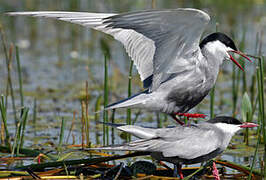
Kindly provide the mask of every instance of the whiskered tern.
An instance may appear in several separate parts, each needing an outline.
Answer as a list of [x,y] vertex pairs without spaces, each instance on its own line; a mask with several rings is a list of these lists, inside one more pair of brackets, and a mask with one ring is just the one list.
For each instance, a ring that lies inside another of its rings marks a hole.
[[257,127],[257,124],[248,122],[243,123],[233,117],[219,116],[202,123],[189,126],[180,126],[168,128],[148,128],[131,125],[118,126],[117,129],[131,134],[141,139],[124,144],[106,147],[94,148],[90,148],[96,150],[104,150],[135,151],[150,152],[150,155],[154,158],[161,161],[166,161],[175,164],[179,169],[180,175],[182,178],[181,165],[184,164],[193,164],[203,162],[213,158],[222,153],[227,147],[233,135],[238,131],[243,128]]
[[197,114],[195,115],[186,113],[204,99],[214,85],[216,81],[220,67],[225,60],[232,60],[239,68],[243,70],[240,64],[234,59],[230,53],[236,53],[250,60],[246,55],[238,51],[232,39],[226,35],[219,32],[211,34],[206,37],[200,42],[201,35],[209,22],[210,18],[208,14],[200,10],[188,8],[180,8],[169,10],[149,10],[119,14],[107,13],[72,12],[54,11],[18,12],[11,12],[6,14],[13,16],[29,16],[51,18],[69,22],[77,24],[103,32],[112,36],[123,44],[127,52],[133,61],[143,82],[143,85],[146,90],[133,96],[110,105],[105,109],[128,108],[137,108],[166,113],[170,115],[178,121],[176,115],[184,115],[190,117],[203,117],[203,115]]

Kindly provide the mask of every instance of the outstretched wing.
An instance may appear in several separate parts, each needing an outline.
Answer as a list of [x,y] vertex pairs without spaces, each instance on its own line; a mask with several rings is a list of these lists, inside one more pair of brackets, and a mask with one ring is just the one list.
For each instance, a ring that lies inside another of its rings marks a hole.
[[154,10],[129,13],[124,13],[119,15],[113,14],[92,13],[74,12],[51,12],[47,11],[43,12],[19,12],[7,13],[10,15],[21,15],[42,17],[51,18],[67,21],[78,24],[104,32],[111,35],[122,43],[136,66],[142,81],[144,81],[145,86],[148,87],[152,84],[152,90],[154,90],[174,73],[190,70],[196,63],[197,58],[194,58],[200,53],[199,48],[199,41],[202,33],[210,18],[207,14],[200,10],[185,8],[181,9],[169,10]]
[[142,34],[153,41],[156,48],[153,57],[153,69],[152,90],[156,89],[160,84],[169,78],[171,74],[190,70],[196,66],[197,57],[200,52],[199,43],[201,35],[203,32],[210,19],[209,15],[202,11],[194,9],[184,8],[169,10],[154,10],[122,14],[110,17],[104,22],[110,24],[106,27],[116,28],[131,29]]
[[37,11],[35,12],[13,12],[7,13],[7,15],[16,16],[28,16],[49,18],[56,19],[73,23],[78,24],[84,26],[88,28],[92,28],[108,34],[112,36],[123,44],[127,52],[134,62],[138,71],[140,75],[141,80],[143,81],[147,78],[152,75],[153,69],[152,60],[155,49],[154,42],[150,39],[139,33],[131,29],[114,28],[108,27],[104,22],[106,18],[110,18],[117,14],[107,13],[97,13],[75,12],[51,11]]

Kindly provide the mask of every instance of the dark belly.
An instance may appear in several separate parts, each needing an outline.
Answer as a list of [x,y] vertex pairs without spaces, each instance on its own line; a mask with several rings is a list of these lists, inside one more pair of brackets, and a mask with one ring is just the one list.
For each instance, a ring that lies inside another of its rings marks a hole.
[[175,103],[175,106],[179,108],[176,109],[179,109],[179,112],[183,113],[188,111],[194,107],[202,101],[206,96],[209,92],[209,90],[201,91],[200,90],[200,89],[193,91],[182,89],[180,90],[175,90],[171,91],[167,97],[167,101],[170,103]]
[[214,158],[223,152],[224,151],[219,148],[215,150],[208,154],[200,156],[196,158],[190,159],[186,159],[178,157],[179,156],[173,157],[164,157],[161,152],[154,152],[150,155],[154,158],[162,161],[166,161],[175,164],[179,163],[186,164],[194,164],[203,162],[208,160]]

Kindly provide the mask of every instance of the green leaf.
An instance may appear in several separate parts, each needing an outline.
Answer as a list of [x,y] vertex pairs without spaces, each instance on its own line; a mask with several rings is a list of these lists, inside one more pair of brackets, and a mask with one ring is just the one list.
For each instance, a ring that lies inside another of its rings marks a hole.
[[247,93],[248,92],[245,92],[243,98],[242,97],[241,113],[242,117],[244,122],[250,122],[252,117],[252,107],[250,99]]

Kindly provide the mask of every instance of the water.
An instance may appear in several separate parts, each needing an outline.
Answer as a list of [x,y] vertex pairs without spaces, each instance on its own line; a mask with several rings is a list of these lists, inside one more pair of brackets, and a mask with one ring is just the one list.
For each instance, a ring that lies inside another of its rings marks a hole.
[[[74,111],[78,112],[73,133],[70,137],[69,143],[75,142],[77,144],[81,144],[81,109],[80,100],[85,94],[85,81],[89,82],[89,116],[94,117],[94,105],[98,96],[103,95],[103,83],[104,73],[103,69],[104,57],[100,45],[102,39],[108,43],[111,54],[111,59],[109,65],[110,89],[109,102],[114,102],[127,96],[127,76],[129,68],[129,59],[121,44],[110,37],[101,33],[68,23],[52,20],[23,17],[9,17],[2,15],[0,20],[6,32],[8,43],[17,44],[20,48],[20,56],[22,69],[25,100],[25,106],[30,107],[30,120],[26,130],[27,135],[25,145],[27,147],[41,148],[43,144],[51,142],[58,145],[61,117],[65,118],[67,123],[66,127],[65,138],[67,137]],[[188,7],[201,9],[209,13],[212,19],[204,35],[214,32],[218,23],[218,30],[232,36],[237,45],[245,38],[244,45],[241,50],[249,54],[255,54],[256,34],[266,28],[266,5],[264,0],[251,1],[190,1],[157,0],[155,4],[157,9]],[[152,1],[109,0],[107,1],[79,0],[77,4],[70,3],[73,1],[56,1],[48,0],[44,1],[14,0],[12,1],[0,2],[0,12],[35,10],[55,10],[101,12],[123,12],[140,10],[152,8]],[[218,79],[216,87],[216,99],[215,114],[232,115],[231,88],[231,78],[232,66],[229,62],[224,64],[223,70]],[[2,49],[0,55],[0,93],[5,94],[7,72],[5,66],[5,58]],[[155,114],[143,112],[136,123],[156,127]],[[16,103],[18,110],[20,105],[18,86],[17,71],[14,64],[12,75],[13,83],[15,90]],[[133,94],[142,90],[140,79],[135,68],[133,74]],[[209,97],[196,107],[193,111],[209,114]],[[38,110],[37,129],[34,130],[32,122],[33,99],[36,98]],[[251,76],[254,72],[255,64],[247,63],[246,69],[249,87]],[[118,110],[116,122],[125,122],[126,110]],[[14,133],[14,123],[12,119],[12,112],[10,103],[8,125],[12,133]],[[243,158],[239,159],[232,155],[224,155],[223,158],[240,163],[244,163]],[[95,123],[92,121],[90,132],[91,141],[95,144]],[[262,38],[262,51],[265,53],[266,39]],[[169,117],[164,125],[174,125],[173,121]],[[124,141],[116,135],[115,143],[120,143]],[[133,111],[133,117],[137,111]],[[239,99],[238,108],[241,103]]]

